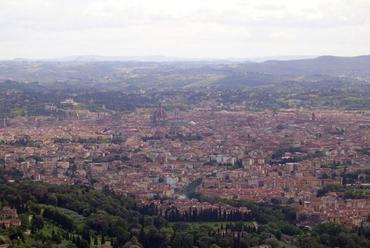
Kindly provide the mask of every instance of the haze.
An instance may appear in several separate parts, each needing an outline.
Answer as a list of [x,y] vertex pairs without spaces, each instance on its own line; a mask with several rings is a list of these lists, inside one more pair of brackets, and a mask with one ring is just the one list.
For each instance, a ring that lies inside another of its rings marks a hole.
[[309,55],[322,55],[326,54],[346,56],[353,56],[363,54],[370,54],[370,21],[368,13],[370,0],[303,0],[299,1],[289,0],[189,0],[185,1],[173,0],[137,0],[133,1],[121,0],[35,0],[31,1],[23,0],[12,1],[0,0],[0,28],[1,32],[0,47],[0,59],[25,58],[52,58],[76,55],[134,56],[147,56],[160,55],[189,58],[246,58],[266,56]]

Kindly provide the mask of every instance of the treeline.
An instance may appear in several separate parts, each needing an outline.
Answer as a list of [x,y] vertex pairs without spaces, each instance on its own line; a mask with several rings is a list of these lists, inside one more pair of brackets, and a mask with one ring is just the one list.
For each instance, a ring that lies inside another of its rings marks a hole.
[[9,141],[0,140],[0,145],[18,146],[22,146],[23,147],[27,146],[32,147],[39,147],[40,145],[40,141],[36,141],[32,140],[30,136],[26,135],[21,135],[23,136],[16,137],[15,140]]
[[120,135],[114,135],[111,137],[95,137],[85,138],[77,137],[72,139],[60,138],[56,138],[52,141],[56,144],[68,144],[72,143],[89,144],[121,144],[123,141],[123,137]]
[[146,215],[154,215],[163,216],[167,220],[171,222],[214,222],[237,221],[249,221],[253,220],[253,216],[248,212],[243,212],[237,209],[232,210],[228,210],[219,208],[199,209],[190,207],[187,211],[180,211],[174,207],[163,210],[152,204],[147,206],[142,207],[140,212]]
[[367,169],[363,170],[358,170],[354,172],[346,173],[342,173],[341,175],[343,178],[343,184],[347,184],[364,183],[370,183],[370,169]]
[[370,191],[369,187],[365,186],[357,185],[348,186],[344,184],[345,185],[339,185],[329,184],[331,185],[326,185],[322,188],[318,190],[317,196],[320,197],[327,195],[330,192],[335,192],[339,194],[345,199],[370,199]]

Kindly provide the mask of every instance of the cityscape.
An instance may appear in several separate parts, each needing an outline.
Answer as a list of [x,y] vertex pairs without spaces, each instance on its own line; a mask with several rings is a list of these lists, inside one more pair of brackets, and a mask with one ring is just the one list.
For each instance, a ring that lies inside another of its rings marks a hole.
[[103,0],[16,0],[0,0],[0,248],[370,248],[370,24],[368,0],[200,0]]

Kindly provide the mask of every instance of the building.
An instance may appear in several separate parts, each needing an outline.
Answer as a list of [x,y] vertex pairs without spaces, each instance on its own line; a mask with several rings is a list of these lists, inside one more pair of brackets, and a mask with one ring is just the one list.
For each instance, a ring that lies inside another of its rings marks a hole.
[[21,222],[19,218],[18,217],[17,211],[8,207],[4,207],[0,212],[0,225],[4,225],[7,229],[8,228],[12,226],[20,226],[21,224]]

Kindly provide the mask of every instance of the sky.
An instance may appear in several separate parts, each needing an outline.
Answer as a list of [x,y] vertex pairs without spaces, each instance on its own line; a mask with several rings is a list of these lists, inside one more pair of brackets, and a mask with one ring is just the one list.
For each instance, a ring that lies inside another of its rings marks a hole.
[[0,59],[25,58],[50,58],[83,55],[126,56],[154,56],[158,55],[187,58],[246,58],[301,55],[327,55],[350,56],[370,54],[370,0],[0,0]]

